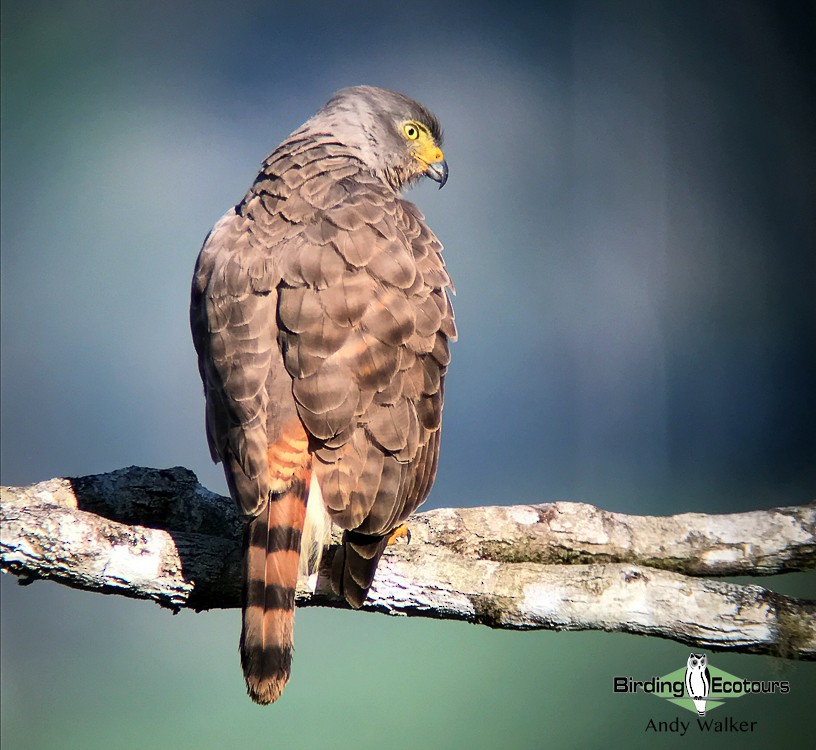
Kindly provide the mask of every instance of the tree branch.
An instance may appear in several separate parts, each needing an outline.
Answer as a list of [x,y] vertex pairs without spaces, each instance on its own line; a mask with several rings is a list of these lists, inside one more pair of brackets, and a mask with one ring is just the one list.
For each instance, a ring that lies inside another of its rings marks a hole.
[[[785,597],[758,586],[707,580],[701,576],[767,575],[816,568],[816,504],[726,515],[687,514],[668,517],[631,516],[607,512],[586,504],[561,502],[538,505],[434,510],[411,517],[411,544],[397,543],[386,551],[365,609],[390,614],[465,620],[498,628],[618,631],[669,638],[700,648],[770,654],[816,660],[816,602]],[[165,607],[202,609],[240,606],[240,523],[230,500],[203,489],[192,472],[182,468],[160,470],[133,467],[102,475],[52,480],[21,488],[2,488],[0,567],[21,577],[21,583],[44,577],[78,588],[152,600]],[[299,605],[346,606],[331,592],[327,575],[334,547],[326,554],[315,592],[299,590]]]

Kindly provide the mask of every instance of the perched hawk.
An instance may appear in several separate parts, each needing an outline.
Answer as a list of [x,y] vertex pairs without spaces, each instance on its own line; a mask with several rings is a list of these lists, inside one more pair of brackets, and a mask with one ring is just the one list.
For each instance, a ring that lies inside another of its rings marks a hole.
[[441,149],[441,129],[435,117],[420,104],[398,93],[373,87],[353,87],[339,92],[268,157],[249,192],[210,232],[199,255],[192,285],[191,326],[206,398],[206,431],[213,460],[222,462],[231,494],[245,520],[243,622],[240,651],[249,696],[258,703],[272,703],[280,696],[290,673],[295,594],[300,555],[314,572],[332,522],[345,530],[342,550],[334,558],[332,585],[354,608],[363,605],[390,533],[427,498],[437,470],[444,379],[456,330],[447,288],[452,285],[440,254],[442,248],[418,209],[400,196],[400,190],[426,175],[443,186],[449,173]]

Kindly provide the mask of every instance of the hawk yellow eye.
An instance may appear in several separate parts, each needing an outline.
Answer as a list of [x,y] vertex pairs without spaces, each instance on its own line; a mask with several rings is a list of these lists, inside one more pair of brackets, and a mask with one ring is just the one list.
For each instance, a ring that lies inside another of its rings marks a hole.
[[417,126],[412,123],[408,123],[404,125],[404,133],[406,137],[410,140],[415,140],[419,138],[420,131]]

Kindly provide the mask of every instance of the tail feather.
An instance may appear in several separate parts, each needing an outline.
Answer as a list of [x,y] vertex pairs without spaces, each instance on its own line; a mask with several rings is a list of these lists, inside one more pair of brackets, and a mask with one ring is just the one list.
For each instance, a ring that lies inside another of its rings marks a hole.
[[272,494],[264,510],[246,526],[244,540],[244,592],[242,634],[240,644],[241,660],[248,692],[253,701],[262,704],[272,703],[279,697],[288,680],[291,668],[295,598],[299,557],[309,483],[307,477],[296,477],[288,489],[278,494]]

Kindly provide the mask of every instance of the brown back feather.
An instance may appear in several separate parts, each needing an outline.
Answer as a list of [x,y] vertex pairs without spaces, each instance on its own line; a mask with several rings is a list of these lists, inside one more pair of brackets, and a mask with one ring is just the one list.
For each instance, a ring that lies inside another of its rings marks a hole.
[[[207,403],[207,432],[213,458],[223,460],[231,494],[248,523],[245,538],[245,591],[241,655],[250,695],[260,703],[275,701],[290,673],[297,560],[311,469],[316,473],[327,510],[335,523],[349,532],[335,560],[333,583],[354,607],[363,604],[390,531],[425,500],[436,475],[444,380],[449,360],[448,342],[457,336],[447,289],[452,286],[441,257],[441,245],[428,228],[421,213],[367,168],[356,153],[322,130],[293,136],[269,157],[247,196],[215,226],[199,256],[192,290],[191,321]],[[279,441],[286,425],[295,425],[309,445],[301,454]]]

